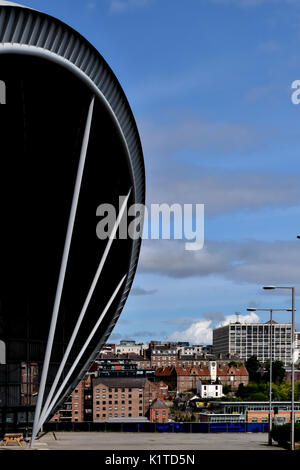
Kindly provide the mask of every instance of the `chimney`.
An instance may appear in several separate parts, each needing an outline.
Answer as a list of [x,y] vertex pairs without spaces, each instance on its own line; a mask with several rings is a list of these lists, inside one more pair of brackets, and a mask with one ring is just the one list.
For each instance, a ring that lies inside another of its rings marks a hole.
[[222,359],[222,353],[219,353],[218,356],[219,359]]

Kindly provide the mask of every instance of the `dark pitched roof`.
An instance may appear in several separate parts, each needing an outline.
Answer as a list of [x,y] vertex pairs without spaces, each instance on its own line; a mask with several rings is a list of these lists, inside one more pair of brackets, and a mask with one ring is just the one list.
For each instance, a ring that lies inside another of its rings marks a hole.
[[94,379],[93,383],[95,384],[93,385],[99,385],[101,384],[109,387],[120,388],[144,388],[148,380],[146,378],[124,377],[101,377]]
[[168,409],[168,407],[163,401],[158,398],[156,399],[155,400],[150,407],[150,409]]

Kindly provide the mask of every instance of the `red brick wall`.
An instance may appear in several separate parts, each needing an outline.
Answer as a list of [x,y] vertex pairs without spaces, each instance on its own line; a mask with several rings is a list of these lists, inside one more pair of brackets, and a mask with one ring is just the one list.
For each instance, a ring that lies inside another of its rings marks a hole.
[[140,388],[128,387],[124,388],[118,387],[117,388],[113,387],[111,388],[100,383],[93,384],[93,420],[95,421],[118,417],[140,417],[146,415],[152,403],[158,396],[158,389],[155,384],[147,380],[144,388],[138,389]]
[[159,409],[150,409],[150,413],[149,418],[150,422],[165,423],[169,422],[168,421],[168,409],[163,409],[157,408]]

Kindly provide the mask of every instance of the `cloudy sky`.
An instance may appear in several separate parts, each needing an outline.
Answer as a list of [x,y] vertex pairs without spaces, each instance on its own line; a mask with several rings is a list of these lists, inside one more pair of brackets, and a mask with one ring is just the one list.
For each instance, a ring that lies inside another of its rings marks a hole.
[[[205,245],[201,252],[184,251],[184,241],[144,241],[133,290],[111,339],[115,341],[126,338],[145,341],[168,338],[196,343],[211,343],[213,326],[234,320],[236,311],[246,321],[269,320],[266,314],[246,314],[247,306],[283,308],[290,307],[290,297],[283,291],[269,293],[261,291],[263,284],[300,285],[300,242],[295,241],[300,229],[300,164],[299,153],[300,131],[300,107],[291,103],[291,83],[300,78],[300,0],[72,0],[27,0],[28,5],[59,17],[83,34],[101,53],[113,69],[126,93],[136,118],[143,144],[147,175],[147,202],[188,203],[205,204]],[[290,317],[282,313],[275,318],[282,321]]]

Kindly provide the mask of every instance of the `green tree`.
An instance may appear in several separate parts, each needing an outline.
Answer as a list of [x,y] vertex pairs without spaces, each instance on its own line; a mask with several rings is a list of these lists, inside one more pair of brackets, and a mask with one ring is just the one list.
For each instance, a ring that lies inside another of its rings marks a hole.
[[[272,382],[276,384],[280,384],[282,383],[285,376],[285,370],[283,362],[277,360],[272,363]],[[266,364],[266,380],[269,381],[270,373],[270,362],[269,360]]]
[[249,374],[249,380],[253,382],[259,382],[261,379],[260,375],[258,371],[259,370],[260,364],[257,358],[258,357],[254,355],[252,356],[245,362],[246,368]]
[[266,383],[262,382],[259,383],[255,382],[249,382],[248,386],[243,386],[243,384],[240,385],[236,395],[242,399],[242,400],[249,401],[267,401],[269,396],[269,391],[268,386]]
[[296,401],[300,400],[300,381],[296,381],[298,382],[295,382],[295,400],[298,400]]

